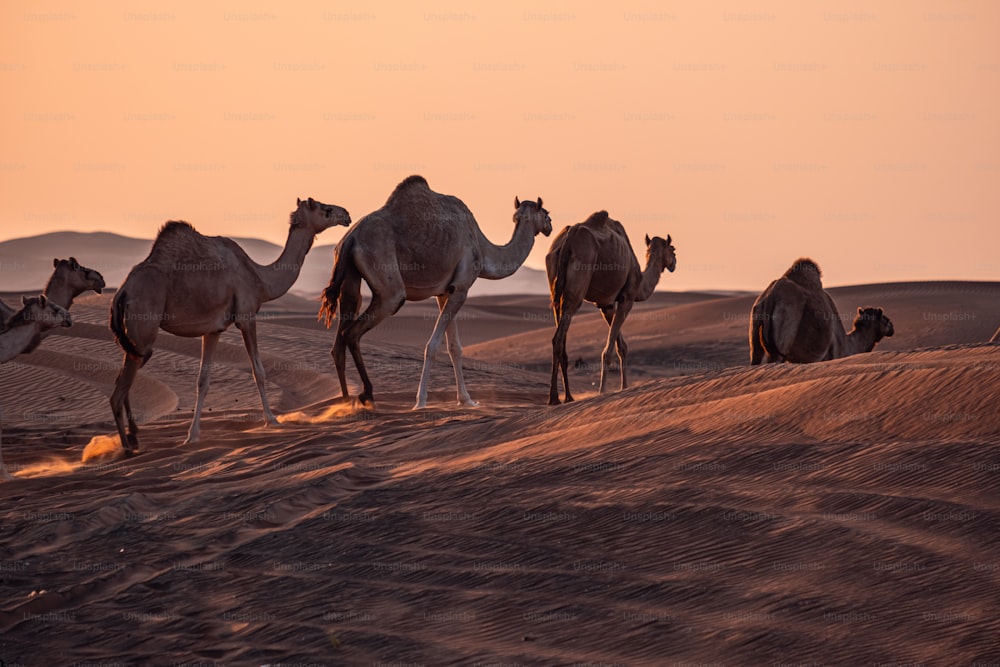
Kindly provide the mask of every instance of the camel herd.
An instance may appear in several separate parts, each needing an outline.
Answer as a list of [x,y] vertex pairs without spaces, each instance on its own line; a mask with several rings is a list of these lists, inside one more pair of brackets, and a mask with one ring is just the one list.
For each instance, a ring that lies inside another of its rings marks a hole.
[[[337,327],[332,353],[344,400],[350,398],[346,378],[346,351],[350,352],[362,382],[361,402],[373,402],[373,388],[360,348],[361,337],[408,302],[436,297],[440,312],[426,348],[415,408],[425,407],[432,362],[444,338],[454,367],[458,403],[476,406],[464,382],[457,316],[476,278],[501,279],[514,273],[527,258],[538,234],[551,235],[551,218],[541,201],[514,201],[512,240],[499,247],[485,237],[470,210],[460,199],[432,191],[422,176],[410,176],[396,187],[384,205],[352,225],[347,210],[311,199],[297,201],[283,252],[273,264],[259,265],[229,238],[203,236],[185,222],[169,221],[160,230],[146,259],[134,266],[112,300],[110,328],[125,357],[110,400],[117,430],[126,455],[138,452],[137,428],[128,396],[139,369],[150,359],[159,329],[179,336],[203,338],[194,414],[186,442],[198,441],[200,416],[209,386],[212,356],[222,332],[234,323],[242,335],[267,423],[277,422],[266,397],[265,377],[257,346],[256,316],[263,303],[284,295],[293,285],[317,234],[333,226],[351,226],[336,248],[331,281],[323,293],[319,316]],[[601,211],[557,234],[545,259],[555,321],[549,403],[560,404],[558,380],[561,371],[566,403],[573,400],[568,379],[566,340],[571,319],[585,300],[598,306],[610,329],[603,352],[599,390],[606,392],[606,371],[616,352],[620,362],[620,388],[627,387],[627,346],[621,329],[634,303],[650,298],[664,269],[674,272],[677,262],[671,237],[646,237],[646,267],[641,269],[622,224]],[[846,332],[832,299],[823,289],[817,264],[802,258],[761,294],[750,312],[751,363],[824,361],[870,350],[894,329],[881,308],[859,308],[852,331]],[[22,299],[22,308],[16,311],[0,301],[0,364],[35,348],[53,327],[72,325],[68,311],[74,298],[89,289],[99,293],[106,286],[100,274],[71,259],[54,261],[55,270],[42,295]],[[361,281],[369,286],[372,297],[362,313]]]

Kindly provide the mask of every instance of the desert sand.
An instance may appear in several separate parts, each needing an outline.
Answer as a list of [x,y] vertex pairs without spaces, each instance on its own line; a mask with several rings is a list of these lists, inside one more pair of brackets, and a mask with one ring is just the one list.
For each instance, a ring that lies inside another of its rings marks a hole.
[[74,326],[51,336],[36,352],[0,367],[4,459],[13,479],[0,483],[0,656],[5,665],[759,665],[998,664],[1000,652],[1000,345],[985,344],[1000,323],[1000,283],[937,282],[854,286],[830,290],[843,314],[863,305],[883,306],[897,330],[871,353],[823,364],[748,367],[747,318],[755,295],[659,294],[634,309],[624,331],[630,343],[630,390],[601,396],[594,391],[606,327],[594,308],[583,308],[568,334],[576,403],[547,407],[552,327],[546,296],[473,296],[460,315],[467,383],[480,408],[454,408],[454,382],[447,354],[435,365],[429,409],[411,412],[424,345],[434,322],[432,302],[409,304],[362,341],[375,386],[375,409],[341,404],[329,352],[333,336],[315,321],[317,301],[290,295],[264,306],[259,329],[272,406],[285,423],[264,429],[245,351],[235,330],[220,343],[198,444],[182,446],[193,407],[200,341],[163,335],[133,391],[143,451],[135,459],[83,458],[85,446],[114,432],[108,399],[121,356],[106,327],[110,294],[82,296],[73,307]]

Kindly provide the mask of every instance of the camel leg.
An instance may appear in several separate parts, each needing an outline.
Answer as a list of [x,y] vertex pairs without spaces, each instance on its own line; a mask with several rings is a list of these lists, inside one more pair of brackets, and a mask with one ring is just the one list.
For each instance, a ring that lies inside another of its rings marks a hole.
[[561,371],[565,393],[565,402],[568,403],[574,400],[571,393],[568,375],[568,356],[566,348],[569,327],[577,308],[567,307],[568,304],[564,302],[561,312],[557,317],[557,327],[552,341],[553,345],[553,360],[549,405],[559,405],[558,380],[558,373]]
[[211,360],[221,332],[206,333],[202,338],[202,349],[199,374],[196,393],[196,405],[193,419],[187,438],[183,444],[189,444],[197,442],[200,436],[200,418],[205,398],[209,389],[210,379]]
[[[462,365],[462,347],[459,336],[456,319],[450,319],[445,330],[446,341],[455,374],[458,404],[473,408],[479,404],[471,398],[467,390],[464,380]],[[448,299],[443,296],[436,297],[439,307],[439,312],[445,309]]]
[[[627,377],[626,372],[628,347],[623,335],[619,332],[615,341],[617,353],[620,362],[621,372],[621,384],[620,389],[627,389]],[[615,310],[613,306],[610,306],[601,308],[601,312],[609,327],[612,325]]]
[[[560,370],[562,367],[561,359],[565,354],[565,344],[561,350],[559,346],[560,334],[560,329],[562,326],[562,318],[557,310],[555,314],[556,326],[556,332],[553,337],[552,342],[552,361],[549,398],[548,405],[559,405],[560,401],[558,387],[558,378]],[[564,382],[564,386],[566,386],[568,392],[568,383]],[[565,334],[561,338],[565,343]]]
[[358,399],[362,403],[373,403],[373,387],[366,369],[360,348],[360,340],[363,335],[372,329],[385,319],[399,310],[405,302],[405,292],[400,281],[399,289],[391,292],[391,296],[386,297],[383,292],[376,292],[373,287],[373,297],[368,307],[358,318],[345,328],[344,335],[345,343],[351,354],[362,381],[363,389]]
[[[132,417],[129,401],[129,392],[140,366],[140,361],[126,354],[124,358],[123,365],[116,379],[115,386],[110,401],[121,445],[127,456],[138,452],[137,428]],[[126,413],[128,422],[128,431],[125,425]]]
[[129,395],[126,395],[124,401],[124,407],[128,425],[129,431],[133,433],[137,432],[138,428],[132,412]]
[[[467,298],[467,289],[457,289],[447,297],[446,302],[440,312],[429,340],[425,347],[423,368],[417,394],[415,409],[425,408],[426,404],[430,376],[434,358],[439,348],[447,328],[452,325],[455,317]],[[456,366],[456,377],[461,375],[460,366]]]
[[[633,305],[633,301],[622,301],[617,304],[610,324],[608,339],[602,355],[602,361],[599,392],[603,394],[606,392],[606,374],[607,368],[611,361],[611,355],[615,353],[617,341],[621,334],[621,329]],[[625,388],[626,382],[624,365],[621,371],[622,384],[620,388]]]
[[346,281],[342,286],[339,301],[338,326],[334,344],[331,352],[337,371],[342,393],[341,400],[346,401],[350,398],[346,377],[346,345],[345,332],[350,325],[357,320],[361,302],[360,297],[360,281]]
[[277,425],[277,420],[270,408],[266,395],[266,375],[260,358],[257,340],[256,323],[251,317],[243,326],[239,327],[242,335],[245,346],[251,361],[252,375],[260,396],[264,418],[267,425]]
[[760,365],[766,353],[762,341],[762,325],[759,321],[753,320],[750,327],[749,340],[751,352],[751,366]]

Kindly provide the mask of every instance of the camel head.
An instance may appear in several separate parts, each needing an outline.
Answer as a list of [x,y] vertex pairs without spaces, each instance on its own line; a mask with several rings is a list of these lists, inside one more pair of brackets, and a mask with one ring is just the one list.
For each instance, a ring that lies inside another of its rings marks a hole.
[[675,248],[672,244],[671,236],[669,234],[666,240],[660,237],[653,237],[652,239],[646,234],[645,241],[647,249],[647,255],[646,259],[648,267],[651,259],[658,257],[661,261],[661,266],[671,272],[675,272],[676,264]]
[[878,342],[884,337],[891,337],[894,333],[894,328],[889,318],[884,315],[882,308],[867,307],[863,308],[859,307],[857,316],[854,321],[853,325],[855,330],[867,329],[873,331],[875,335],[874,341]]
[[97,271],[80,265],[75,257],[71,257],[67,260],[55,258],[52,263],[57,273],[61,273],[65,281],[77,295],[90,289],[100,294],[105,286],[105,282],[102,275]]
[[521,202],[518,197],[515,197],[515,212],[513,216],[514,223],[518,225],[523,222],[528,223],[532,226],[535,235],[541,233],[546,236],[550,235],[552,230],[551,219],[547,210],[543,208],[542,199],[539,197],[536,202],[528,200]]
[[22,297],[22,310],[14,315],[8,323],[9,327],[13,327],[16,319],[27,321],[37,321],[42,322],[44,328],[51,328],[59,326],[70,327],[72,323],[69,312],[49,299],[43,294],[33,297]]
[[311,198],[305,200],[297,199],[297,208],[291,215],[290,225],[295,226],[301,226],[309,230],[315,235],[333,226],[348,226],[352,223],[348,211],[338,206],[325,204]]

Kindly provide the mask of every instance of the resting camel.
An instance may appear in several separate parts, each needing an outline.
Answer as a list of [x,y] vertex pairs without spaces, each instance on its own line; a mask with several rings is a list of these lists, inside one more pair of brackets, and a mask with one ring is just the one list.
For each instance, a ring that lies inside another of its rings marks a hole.
[[675,249],[669,236],[665,239],[646,236],[646,268],[642,272],[623,226],[602,210],[590,216],[585,222],[566,227],[554,240],[545,261],[556,325],[554,338],[549,405],[559,405],[558,372],[561,368],[566,402],[573,401],[568,379],[567,334],[572,318],[584,301],[595,303],[609,326],[608,340],[603,350],[599,391],[605,394],[607,369],[616,348],[620,363],[621,389],[627,388],[627,347],[621,329],[635,302],[645,301],[653,292],[664,270],[674,271],[676,267]]
[[211,360],[221,333],[233,324],[239,329],[252,364],[252,373],[259,393],[266,423],[277,423],[266,398],[264,369],[258,353],[255,317],[262,304],[284,295],[298,277],[305,256],[319,233],[332,226],[351,224],[348,212],[340,207],[323,204],[311,199],[298,201],[297,209],[290,215],[290,228],[284,249],[275,262],[267,266],[256,264],[231,238],[203,236],[186,222],[170,221],[161,228],[147,258],[133,268],[113,299],[109,327],[125,353],[123,366],[117,378],[111,404],[121,442],[127,454],[135,454],[138,448],[137,429],[129,403],[129,392],[138,371],[150,358],[159,328],[178,336],[203,338],[194,415],[185,444],[196,442],[200,434],[200,417],[210,381]]
[[766,357],[767,363],[778,362],[807,363],[830,360],[871,351],[882,338],[894,335],[893,325],[880,308],[867,307],[859,308],[851,331],[846,333],[833,300],[822,287],[820,269],[811,259],[803,258],[796,261],[782,277],[772,282],[758,298],[752,307],[749,333],[751,353],[751,365],[758,365]]
[[[404,302],[436,297],[440,312],[424,353],[424,361],[414,409],[425,408],[432,362],[445,335],[455,373],[458,402],[468,406],[476,405],[468,393],[462,373],[462,350],[455,319],[477,277],[499,280],[517,271],[531,250],[537,233],[551,234],[551,219],[541,202],[515,200],[513,239],[505,246],[496,246],[484,236],[471,212],[459,198],[432,192],[423,176],[409,176],[396,187],[384,206],[361,219],[342,239],[335,252],[335,263],[330,284],[323,293],[320,315],[330,327],[339,305],[340,313],[335,341],[332,351],[344,399],[349,397],[346,379],[346,350],[350,350],[364,387],[358,399],[363,403],[373,402],[372,388],[359,345],[362,336],[401,308]],[[359,317],[361,280],[369,285],[373,300]]]
[[[99,272],[79,264],[76,258],[72,257],[68,260],[53,259],[54,270],[43,292],[47,299],[64,309],[69,310],[75,298],[85,291],[92,290],[100,294],[105,285],[104,279]],[[6,329],[6,321],[14,314],[15,310],[0,299],[0,332]],[[52,330],[43,330],[42,338],[47,337]]]

